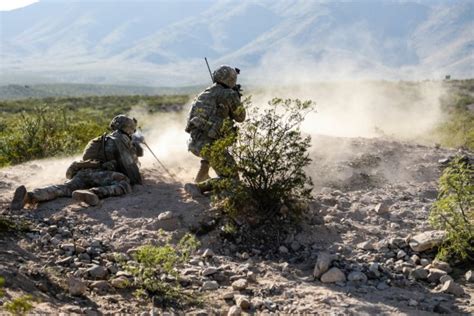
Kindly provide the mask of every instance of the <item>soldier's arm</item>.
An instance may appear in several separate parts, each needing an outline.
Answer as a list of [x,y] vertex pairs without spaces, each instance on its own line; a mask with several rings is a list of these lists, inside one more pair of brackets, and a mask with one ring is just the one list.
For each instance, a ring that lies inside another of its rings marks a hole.
[[144,155],[144,151],[140,144],[141,143],[136,142],[132,142],[132,144],[135,150],[135,152],[137,156],[138,157],[142,157]]
[[105,142],[105,152],[106,162],[102,165],[104,169],[110,170],[112,171],[117,169],[117,164],[118,150],[113,140],[109,139]]
[[231,119],[235,120],[237,122],[242,122],[245,120],[246,116],[246,112],[244,107],[240,99],[240,96],[238,92],[233,90],[230,90],[228,94],[227,98],[229,105],[229,111]]

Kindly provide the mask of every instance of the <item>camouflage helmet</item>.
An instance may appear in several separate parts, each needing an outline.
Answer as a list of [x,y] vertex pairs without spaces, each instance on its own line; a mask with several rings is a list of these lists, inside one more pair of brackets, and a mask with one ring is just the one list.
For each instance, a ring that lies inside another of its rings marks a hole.
[[236,85],[238,72],[236,68],[231,67],[227,65],[222,65],[217,69],[213,72],[213,76],[214,82],[223,84],[229,87],[229,88],[233,88]]
[[122,114],[120,114],[113,118],[110,124],[110,128],[114,131],[119,130],[124,132],[129,135],[132,135],[136,130],[137,125],[137,121],[136,119],[132,117],[132,118]]

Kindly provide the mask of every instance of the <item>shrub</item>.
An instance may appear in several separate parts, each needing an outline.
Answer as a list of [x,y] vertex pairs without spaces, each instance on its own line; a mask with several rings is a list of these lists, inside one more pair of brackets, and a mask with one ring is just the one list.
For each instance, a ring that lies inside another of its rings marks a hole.
[[236,161],[233,167],[239,173],[241,180],[236,182],[234,178],[224,178],[218,182],[217,187],[218,195],[227,211],[234,216],[238,214],[245,218],[252,218],[258,220],[264,218],[271,218],[283,211],[292,215],[298,215],[304,208],[305,202],[311,198],[312,182],[310,177],[306,175],[304,168],[309,165],[310,161],[308,150],[310,146],[310,137],[301,135],[300,126],[306,114],[313,109],[311,101],[305,101],[275,98],[269,102],[267,107],[262,111],[247,100],[246,103],[248,118],[241,126],[239,132],[228,122],[224,125],[222,133],[226,136],[204,149],[204,155],[208,156],[212,166],[217,166],[221,169],[226,168],[232,168],[232,164],[227,163],[227,150]]
[[457,258],[461,261],[470,260],[474,260],[474,167],[467,161],[461,157],[456,157],[448,166],[444,171],[439,181],[439,193],[437,201],[433,205],[429,219],[433,227],[446,231],[446,237],[438,251],[438,258],[445,260]]
[[[136,263],[135,265],[129,265],[125,268],[134,275],[135,279],[133,285],[137,287],[137,294],[139,297],[149,295],[153,298],[159,299],[158,303],[162,305],[168,305],[179,306],[185,304],[192,304],[197,302],[192,296],[183,292],[180,287],[178,281],[178,266],[188,261],[190,256],[199,246],[199,241],[192,235],[186,234],[179,242],[175,248],[169,244],[162,246],[145,245],[139,248],[134,256]],[[162,275],[172,275],[176,281],[171,283],[161,280]]]
[[18,298],[13,299],[10,301],[6,302],[3,306],[4,309],[9,312],[15,315],[25,315],[34,308],[33,301],[34,303],[34,298],[30,295],[25,295]]

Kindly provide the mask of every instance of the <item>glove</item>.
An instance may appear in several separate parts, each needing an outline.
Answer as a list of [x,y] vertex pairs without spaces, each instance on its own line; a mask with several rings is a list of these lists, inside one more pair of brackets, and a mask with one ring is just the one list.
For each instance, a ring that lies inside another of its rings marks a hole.
[[240,84],[236,84],[232,89],[238,93],[240,99],[242,96],[243,89],[242,91],[241,86]]
[[134,133],[133,135],[132,133],[132,142],[139,143],[144,143],[145,139],[143,134],[139,133],[138,135],[138,133]]

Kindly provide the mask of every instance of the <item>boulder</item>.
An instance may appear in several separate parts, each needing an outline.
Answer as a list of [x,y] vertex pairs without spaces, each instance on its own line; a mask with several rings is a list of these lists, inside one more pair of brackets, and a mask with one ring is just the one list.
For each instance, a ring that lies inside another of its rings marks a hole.
[[239,290],[237,291],[243,290],[247,288],[248,283],[246,279],[238,279],[232,283],[232,288],[235,290]]
[[452,294],[456,296],[460,296],[464,295],[464,289],[458,284],[451,280],[449,280],[443,284],[439,292]]
[[466,272],[465,277],[467,282],[474,283],[474,271],[472,270],[470,270]]
[[429,272],[428,270],[422,267],[418,267],[414,269],[413,269],[410,274],[411,277],[416,280],[423,280],[428,278]]
[[208,276],[216,273],[219,270],[215,267],[209,267],[205,268],[202,272],[203,277],[204,276]]
[[434,231],[428,231],[414,236],[410,238],[409,245],[413,251],[422,252],[431,249],[440,245],[443,240],[445,236],[445,231],[436,230]]
[[219,288],[219,284],[215,281],[205,281],[202,286],[202,290],[204,291],[213,290],[217,290]]
[[87,272],[92,278],[97,279],[103,279],[107,278],[108,274],[108,270],[106,267],[97,265],[93,265],[92,267],[86,270]]
[[227,316],[240,316],[242,313],[242,309],[238,306],[234,305],[236,306],[232,306],[229,310],[227,314]]
[[447,272],[443,271],[443,270],[431,268],[430,270],[429,268],[429,273],[427,277],[427,279],[429,282],[433,282],[435,283],[439,282],[440,278],[445,275],[447,275]]
[[448,273],[452,272],[452,268],[450,267],[449,263],[437,260],[436,258],[431,264],[431,267],[434,268],[442,270]]
[[322,252],[318,254],[317,260],[314,268],[313,273],[314,278],[318,278],[328,270],[331,264],[334,259],[334,255],[332,255],[326,252]]
[[331,283],[342,282],[346,281],[346,279],[345,275],[339,268],[333,267],[322,275],[321,278],[321,282],[326,283]]
[[366,275],[362,272],[358,271],[354,271],[350,272],[347,278],[348,280],[354,283],[358,283],[361,284],[366,283],[368,279]]
[[249,300],[246,296],[241,295],[238,295],[234,296],[234,298],[237,306],[239,306],[242,310],[246,310],[250,309],[251,305],[251,304]]
[[79,279],[71,277],[68,281],[68,285],[69,293],[74,296],[79,296],[85,293],[87,289],[86,283],[82,281]]

